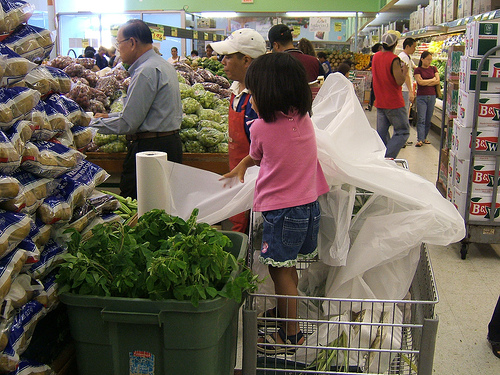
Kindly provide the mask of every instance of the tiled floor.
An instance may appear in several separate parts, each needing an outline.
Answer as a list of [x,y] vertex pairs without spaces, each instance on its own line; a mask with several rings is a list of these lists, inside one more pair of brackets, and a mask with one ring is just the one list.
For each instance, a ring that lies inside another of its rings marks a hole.
[[[500,292],[500,245],[492,245],[470,244],[467,259],[461,260],[459,252],[459,243],[446,246],[429,245],[429,249],[439,295],[439,302],[436,309],[439,319],[439,323],[434,361],[434,373],[438,375],[493,375],[500,374],[500,360],[493,355],[486,339],[487,326]],[[414,147],[416,140],[416,129],[412,127],[409,140],[414,144],[402,149],[398,157],[408,160],[410,170],[435,183],[437,178],[438,164],[439,136],[434,132],[429,135],[432,144],[418,148]],[[372,126],[376,128],[376,110],[365,112]],[[238,357],[237,368],[241,368],[241,357]]]

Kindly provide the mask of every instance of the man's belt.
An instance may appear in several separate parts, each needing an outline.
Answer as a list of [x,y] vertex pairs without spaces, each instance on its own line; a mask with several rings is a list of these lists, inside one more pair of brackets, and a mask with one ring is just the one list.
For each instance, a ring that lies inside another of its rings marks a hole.
[[174,131],[162,132],[142,132],[129,135],[126,135],[126,140],[129,141],[137,141],[135,140],[154,138],[164,137],[168,136],[173,135],[179,132],[179,130],[172,130]]

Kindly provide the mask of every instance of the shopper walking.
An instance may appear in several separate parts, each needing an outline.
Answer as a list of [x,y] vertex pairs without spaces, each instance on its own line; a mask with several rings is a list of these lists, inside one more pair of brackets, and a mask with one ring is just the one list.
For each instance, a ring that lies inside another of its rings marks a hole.
[[150,29],[142,20],[132,19],[120,27],[118,31],[116,45],[123,63],[130,65],[128,70],[131,76],[131,80],[124,103],[122,112],[108,114],[100,113],[96,114],[91,126],[96,127],[100,133],[109,134],[126,134],[129,141],[128,151],[123,164],[120,186],[122,196],[136,198],[137,194],[136,179],[136,153],[144,151],[161,151],[166,152],[170,161],[182,163],[182,144],[180,139],[179,132],[182,116],[182,108],[178,80],[175,69],[153,50],[153,43]]
[[492,348],[493,353],[496,357],[500,358],[500,295],[490,322],[488,326],[488,340]]
[[[254,109],[250,100],[251,96],[245,85],[245,75],[248,68],[254,59],[266,53],[266,43],[264,39],[257,31],[248,28],[244,28],[234,32],[224,41],[212,43],[211,45],[214,51],[221,55],[225,55],[222,61],[225,73],[233,82],[230,88],[231,92],[228,123],[228,147],[229,165],[230,169],[235,168],[242,159],[248,155],[250,146],[250,128],[252,123],[258,116]],[[233,225],[232,230],[244,233],[248,231],[249,217],[249,213],[245,212],[229,218]]]
[[[309,115],[311,111],[312,97],[308,84],[304,67],[290,55],[285,53],[265,54],[258,58],[250,65],[245,78],[245,84],[252,94],[252,100],[259,117],[252,125],[250,152],[225,178],[237,177],[243,182],[246,169],[254,165],[261,165],[255,186],[253,209],[257,212],[262,212],[264,222],[260,261],[269,266],[269,272],[274,283],[276,295],[298,296],[297,285],[298,278],[296,268],[297,259],[307,259],[313,257],[316,251],[320,214],[317,197],[327,192],[329,188],[318,160],[314,128]],[[297,300],[283,297],[278,299],[277,309],[267,311],[267,316],[276,316],[289,319],[277,332],[268,334],[259,341],[258,350],[265,353],[276,354],[290,351],[279,344],[301,345],[305,340],[297,322]]]
[[329,74],[332,73],[332,69],[330,63],[327,58],[327,56],[325,52],[318,52],[317,57],[322,66],[324,73],[324,78],[326,79]]
[[416,147],[420,147],[424,144],[431,144],[427,137],[430,129],[432,117],[436,100],[436,86],[440,84],[439,74],[437,68],[431,65],[432,59],[432,54],[425,50],[421,55],[418,66],[414,71],[415,79],[417,83],[417,96],[416,100],[417,108],[417,140]]
[[[401,64],[399,57],[393,53],[397,43],[398,37],[392,33],[387,33],[382,36],[383,50],[376,53],[373,58],[372,62],[373,84],[375,99],[374,105],[377,109],[377,132],[386,146],[385,158],[396,158],[400,150],[405,144],[409,136],[409,122],[402,94],[401,87],[404,82],[408,68],[405,64]],[[389,129],[392,124],[394,132],[391,138],[389,133]]]
[[323,70],[317,58],[306,54],[297,48],[294,47],[293,42],[292,30],[286,25],[282,24],[278,24],[271,28],[268,33],[268,38],[273,52],[285,52],[290,54],[301,62],[306,70],[308,82],[311,83],[316,82],[319,76],[324,74]]
[[[372,62],[374,54],[382,50],[383,48],[381,43],[377,43],[372,46],[372,53],[373,53],[370,57],[370,61],[366,69],[371,69],[372,67]],[[366,106],[366,110],[371,111],[375,100],[375,97],[373,87],[373,80],[370,85],[371,86],[369,102],[367,108]]]
[[405,78],[405,82],[402,86],[402,92],[405,103],[405,107],[409,117],[410,105],[415,101],[415,94],[413,86],[413,70],[417,67],[413,61],[411,56],[415,51],[417,43],[414,38],[406,38],[403,43],[403,50],[398,56],[402,62],[406,64],[408,71]]
[[116,59],[116,47],[112,47],[107,49],[107,55],[109,59],[108,66],[111,68],[115,67],[116,65],[115,61]]

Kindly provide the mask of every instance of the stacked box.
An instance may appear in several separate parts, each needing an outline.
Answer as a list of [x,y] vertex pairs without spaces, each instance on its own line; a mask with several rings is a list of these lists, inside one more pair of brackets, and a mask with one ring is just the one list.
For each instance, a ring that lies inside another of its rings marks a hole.
[[459,81],[447,81],[446,102],[446,115],[450,118],[457,118],[458,108],[459,86]]
[[[467,24],[466,29],[466,55],[472,57],[479,57],[483,55],[492,48],[497,46],[500,42],[500,22],[484,21],[474,21]],[[500,57],[500,51],[496,51],[492,56]]]
[[[481,58],[475,58],[464,56],[462,56],[460,60],[460,71],[459,76],[460,86],[460,90],[468,92],[475,92],[477,72]],[[490,58],[485,60],[482,69],[482,77],[489,77],[500,78],[500,58]],[[500,82],[489,82],[482,80],[480,88],[482,92],[496,93],[500,92]]]
[[447,197],[449,201],[454,202],[454,192],[455,186],[454,188],[455,182],[454,183],[455,173],[455,164],[456,156],[452,149],[449,152],[448,177],[447,175]]
[[444,17],[444,21],[446,22],[450,22],[456,19],[457,17],[457,12],[458,0],[443,0],[443,4],[444,12],[443,11]]
[[424,26],[434,25],[434,3],[433,1],[429,1],[429,3],[427,7],[425,7],[424,22]]
[[[478,127],[493,125],[499,127],[500,125],[500,93],[481,93],[481,96],[479,100],[478,119]],[[474,115],[474,107],[475,93],[469,93],[459,89],[458,110],[457,117],[465,127],[472,127]]]
[[457,11],[457,18],[461,18],[468,17],[472,15],[472,7],[473,1],[471,0],[458,0]]
[[461,66],[460,65],[460,59],[464,54],[465,50],[465,46],[454,45],[449,47],[448,48],[447,72],[447,80],[459,80],[459,75]]
[[441,151],[440,163],[438,177],[438,181],[446,188],[448,181],[448,176],[449,156],[449,150],[445,148],[444,147]]
[[443,0],[434,0],[434,24],[437,25],[443,23],[443,10],[442,3],[443,5]]
[[[464,126],[457,118],[453,123],[453,132],[452,149],[459,160],[460,159],[470,159],[472,134],[472,128]],[[498,126],[479,126],[476,131],[476,140],[475,149],[478,151],[496,151],[498,144]]]
[[[472,180],[472,192],[477,193],[487,193],[491,195],[493,189],[495,165],[495,156],[476,156],[473,169]],[[469,174],[470,160],[457,158],[455,161],[454,176],[454,184],[457,189],[465,192],[467,189]]]
[[472,8],[473,14],[474,15],[480,14],[494,10],[500,8],[500,0],[474,0]]
[[[491,216],[491,201],[492,197],[491,194],[477,192],[472,194],[469,209],[469,221],[488,221]],[[466,207],[467,206],[466,193],[456,188],[454,190],[454,204],[462,216],[465,217]],[[496,208],[494,213],[495,221],[499,221],[500,205],[500,194],[497,198]]]
[[417,8],[417,29],[419,29],[425,27],[425,7],[423,7],[420,5],[418,5]]

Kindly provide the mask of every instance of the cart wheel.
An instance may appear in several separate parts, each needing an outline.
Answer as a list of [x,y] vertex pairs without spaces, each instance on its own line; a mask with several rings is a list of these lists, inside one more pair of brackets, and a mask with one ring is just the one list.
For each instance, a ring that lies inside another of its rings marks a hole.
[[461,259],[465,260],[468,252],[468,248],[469,244],[467,243],[462,243],[460,252],[461,256]]

